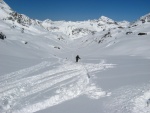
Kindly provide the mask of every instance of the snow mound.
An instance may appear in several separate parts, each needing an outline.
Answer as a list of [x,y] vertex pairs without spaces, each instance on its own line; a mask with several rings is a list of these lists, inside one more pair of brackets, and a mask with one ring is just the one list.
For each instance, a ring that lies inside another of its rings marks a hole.
[[150,85],[148,84],[143,84],[145,85],[138,86],[132,87],[134,86],[127,86],[119,89],[114,92],[112,92],[114,97],[114,98],[112,97],[107,100],[109,101],[104,103],[104,104],[106,111],[105,109],[105,113],[149,113],[150,109],[150,107],[147,103],[148,99],[150,99],[150,94],[149,87]]
[[148,92],[143,92],[145,93],[141,96],[136,97],[133,102],[134,102],[134,105],[132,113],[133,112],[134,113],[138,113],[136,112],[141,113],[149,113],[150,109],[150,104],[149,106],[150,102],[149,103],[150,95],[150,91],[146,91]]

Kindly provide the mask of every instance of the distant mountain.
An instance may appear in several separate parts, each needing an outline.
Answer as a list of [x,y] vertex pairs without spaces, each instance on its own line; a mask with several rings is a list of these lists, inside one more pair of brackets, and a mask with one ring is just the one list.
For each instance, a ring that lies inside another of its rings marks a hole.
[[[96,47],[100,45],[101,45],[103,49],[103,46],[110,47],[117,44],[121,40],[128,38],[138,37],[138,35],[149,35],[150,18],[150,14],[143,16],[133,23],[127,22],[129,21],[124,21],[118,22],[104,16],[102,16],[98,19],[83,21],[75,21],[77,22],[69,21],[53,21],[49,19],[42,21],[36,19],[32,19],[27,16],[23,14],[20,14],[14,11],[2,0],[0,2],[0,26],[1,24],[0,32],[2,32],[2,34],[6,35],[6,40],[8,37],[11,41],[13,40],[18,41],[24,44],[30,44],[27,42],[32,42],[32,46],[30,46],[30,49],[37,49],[37,51],[41,50],[42,51],[46,51],[46,55],[49,51],[53,53],[58,53],[62,50],[64,50],[69,51],[67,50],[73,47],[90,47],[90,49],[96,46]],[[43,42],[43,45],[39,44]],[[74,42],[71,41],[74,40]],[[78,39],[76,40],[73,39]]]
[[42,26],[49,31],[54,32],[61,32],[68,36],[68,37],[75,38],[75,39],[78,38],[89,35],[93,35],[97,32],[98,32],[111,29],[121,27],[128,27],[129,23],[130,22],[124,22],[126,21],[121,22],[117,22],[113,20],[103,16],[99,18],[99,19],[83,21],[72,22],[72,21],[67,22],[65,21],[56,21],[48,20],[48,19],[42,22]]
[[[149,113],[150,109],[149,105],[150,93],[150,75],[150,18],[150,14],[143,16],[133,23],[130,23],[126,21],[117,22],[107,17],[102,16],[98,19],[92,20],[74,22],[70,21],[53,21],[48,19],[44,21],[29,18],[29,17],[23,14],[20,14],[14,11],[2,0],[0,0],[0,113],[63,113],[88,113]],[[78,63],[75,62],[77,54],[81,58]]]
[[0,19],[2,19],[8,23],[10,23],[12,26],[13,27],[17,26],[18,27],[30,30],[33,30],[30,28],[33,28],[37,30],[43,31],[56,32],[61,32],[65,35],[70,38],[72,38],[76,39],[90,34],[93,35],[97,32],[98,32],[114,28],[121,27],[127,27],[129,24],[129,22],[125,21],[121,22],[117,22],[107,17],[103,16],[102,16],[98,19],[93,20],[81,21],[74,22],[70,21],[53,21],[48,19],[44,21],[40,21],[35,19],[32,19],[27,16],[23,14],[20,14],[14,11],[3,1],[1,1],[0,4],[1,11],[1,15]]

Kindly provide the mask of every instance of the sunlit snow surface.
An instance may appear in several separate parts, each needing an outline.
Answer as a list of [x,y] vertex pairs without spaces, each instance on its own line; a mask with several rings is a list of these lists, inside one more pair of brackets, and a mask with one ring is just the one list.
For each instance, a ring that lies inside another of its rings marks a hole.
[[[7,111],[9,113],[29,113],[41,110],[64,102],[77,97],[81,95],[87,95],[89,98],[94,99],[98,99],[102,97],[110,95],[110,94],[104,91],[88,78],[87,73],[88,73],[94,77],[93,73],[104,70],[108,68],[112,68],[115,66],[112,64],[107,64],[103,62],[98,64],[83,64],[79,63],[79,64],[71,62],[65,61],[60,61],[53,64],[50,62],[43,62],[35,66],[28,68],[2,76],[0,77],[1,83],[0,88],[0,94],[1,102],[0,100],[1,111],[2,113]],[[43,68],[47,68],[47,66],[50,70],[45,72],[38,75],[28,76],[28,75],[33,73]],[[62,63],[59,66],[53,69],[53,67],[58,63]]]
[[134,86],[136,87],[130,86],[123,87],[115,91],[112,97],[108,99],[104,106],[105,106],[105,113],[149,113],[150,111],[150,107],[147,103],[148,99],[150,99],[150,84],[144,84],[140,86]]
[[[150,97],[150,23],[149,18],[150,14],[145,15],[133,23],[125,22],[127,21],[120,22],[116,22],[104,16],[96,20],[92,20],[76,22],[58,21],[45,20],[45,21],[34,20],[22,14],[22,19],[24,22],[31,21],[31,24],[18,23],[16,19],[13,21],[8,19],[13,11],[3,0],[0,0],[0,32],[6,35],[6,39],[2,40],[0,38],[0,113],[34,113],[32,112],[41,113],[150,113],[150,106],[148,101]],[[75,62],[75,58],[78,53],[81,58],[78,63]],[[148,35],[137,35],[140,33],[145,33]],[[24,28],[24,32],[22,32],[22,28]]]

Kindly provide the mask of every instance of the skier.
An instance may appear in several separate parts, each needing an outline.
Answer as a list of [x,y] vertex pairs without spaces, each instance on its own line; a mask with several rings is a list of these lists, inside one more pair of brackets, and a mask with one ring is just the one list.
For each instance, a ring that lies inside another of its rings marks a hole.
[[77,63],[79,59],[81,59],[78,54],[76,57],[76,61]]
[[149,107],[150,103],[150,97],[147,101],[147,107]]

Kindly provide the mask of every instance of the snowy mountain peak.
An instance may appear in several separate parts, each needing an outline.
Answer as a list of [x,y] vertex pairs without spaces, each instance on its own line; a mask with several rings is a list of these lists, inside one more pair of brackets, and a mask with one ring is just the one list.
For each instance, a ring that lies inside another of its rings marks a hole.
[[0,0],[0,4],[4,4],[5,2],[2,0]]
[[43,22],[47,23],[51,23],[53,21],[49,19],[44,20]]
[[115,21],[105,16],[101,16],[99,19],[100,21],[109,22],[113,22]]
[[111,19],[105,16],[101,16],[100,19],[105,20]]
[[150,22],[150,13],[149,13],[145,15],[140,18],[140,19],[143,23],[146,22]]
[[131,22],[131,27],[140,26],[144,24],[150,24],[150,13],[147,14],[141,17],[136,21],[132,23]]
[[12,9],[2,0],[0,0],[0,8],[3,9]]

